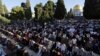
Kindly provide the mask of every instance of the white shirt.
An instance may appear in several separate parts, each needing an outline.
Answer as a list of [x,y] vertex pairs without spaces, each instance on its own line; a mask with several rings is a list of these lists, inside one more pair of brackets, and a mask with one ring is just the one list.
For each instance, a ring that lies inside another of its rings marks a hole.
[[76,46],[74,46],[72,50],[72,52],[77,52],[79,48]]
[[55,40],[56,37],[56,32],[53,32],[53,36]]
[[57,48],[61,48],[61,45],[60,47],[61,43],[59,42],[57,42],[56,47]]
[[65,51],[66,49],[66,45],[65,44],[61,44],[61,51]]
[[75,35],[73,34],[75,33],[71,32],[68,34],[72,37]]
[[43,45],[39,45],[39,53],[38,51],[37,56],[39,56],[41,54],[43,47]]
[[6,54],[4,50],[3,51],[3,47],[0,43],[0,54],[4,55],[5,56]]
[[84,48],[80,48],[82,49],[78,49],[77,53],[78,55],[82,55],[82,56],[86,53],[85,52]]
[[48,44],[48,49],[52,49],[51,48],[53,44],[52,40],[51,42],[50,40]]
[[33,46],[35,43],[35,41],[31,40],[29,43],[30,46]]
[[89,39],[90,35],[90,34],[86,34],[86,35]]
[[75,32],[75,29],[74,28],[70,28],[68,31],[68,32],[73,33]]
[[52,38],[52,34],[49,34],[48,38]]
[[77,40],[78,39],[73,38],[75,39],[72,39],[72,44],[76,44]]
[[47,32],[43,32],[42,35],[42,36],[46,36],[47,34]]
[[79,40],[81,40],[81,37],[78,35],[76,35],[76,38]]
[[71,47],[72,45],[72,40],[68,41],[68,43]]
[[63,38],[66,38],[66,34],[63,34]]

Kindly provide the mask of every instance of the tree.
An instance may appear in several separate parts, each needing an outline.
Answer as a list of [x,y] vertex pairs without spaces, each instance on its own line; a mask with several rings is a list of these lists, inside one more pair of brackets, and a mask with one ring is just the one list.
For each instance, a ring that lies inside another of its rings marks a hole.
[[50,19],[50,17],[49,12],[44,10],[42,14],[42,18],[41,21],[44,22],[51,20]]
[[47,7],[48,5],[47,9],[48,8],[50,18],[52,19],[54,15],[54,10],[55,6],[53,0],[52,2],[51,0],[47,2]]
[[85,2],[83,10],[83,14],[85,18],[90,19],[100,19],[100,0],[85,0]]
[[28,7],[26,8],[31,7],[30,2],[29,0],[26,0],[26,7]]
[[4,14],[3,13],[3,9],[2,0],[0,0],[0,15]]
[[40,20],[42,16],[43,8],[42,3],[39,3],[41,4],[37,4],[34,8],[35,12],[35,20]]
[[4,4],[3,6],[4,14],[8,14],[8,11],[6,6]]
[[6,6],[4,5],[1,7],[3,8],[3,12],[2,16],[7,17],[5,18],[9,18],[8,12],[9,13]]
[[42,20],[43,19],[45,21],[49,21],[53,19],[54,13],[54,6],[55,6],[53,1],[51,1],[49,0],[45,5],[43,8]]
[[11,14],[11,18],[14,19],[24,19],[24,11],[22,7],[17,6],[13,8],[12,9]]
[[22,2],[21,4],[21,8],[22,6],[25,10],[26,6],[26,3]]
[[74,17],[72,9],[71,8],[67,15],[67,18],[73,18]]
[[31,10],[30,1],[28,0],[26,0],[26,6],[25,11],[25,15],[27,19],[31,19],[32,18],[32,14]]
[[4,23],[7,24],[5,23],[10,23],[12,21],[0,15],[0,22]]
[[56,7],[55,14],[54,13],[54,18],[59,19],[63,19],[64,18],[66,13],[66,9],[64,3],[64,1],[62,0],[58,0]]

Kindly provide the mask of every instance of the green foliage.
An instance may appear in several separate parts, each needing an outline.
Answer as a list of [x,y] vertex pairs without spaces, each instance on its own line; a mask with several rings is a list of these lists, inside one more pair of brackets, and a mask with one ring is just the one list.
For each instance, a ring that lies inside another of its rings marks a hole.
[[17,6],[13,8],[12,9],[11,14],[11,18],[14,19],[24,19],[24,9],[21,7]]
[[5,5],[2,5],[2,0],[0,0],[0,15],[4,16],[5,18],[8,14],[8,11]]
[[45,21],[49,21],[53,19],[54,13],[54,2],[52,1],[48,1],[43,8],[42,20],[43,19]]
[[5,18],[6,16],[7,14],[8,16],[8,11],[5,5],[2,4],[2,0],[0,0],[0,15],[4,16]]
[[44,21],[49,21],[53,19],[54,13],[54,2],[52,1],[48,1],[43,7],[41,3],[36,5],[34,9],[35,11],[35,20],[38,20],[44,22],[42,21],[46,22]]
[[50,16],[48,11],[43,11],[42,16],[42,20],[40,21],[49,21],[50,20]]
[[12,21],[0,15],[0,22],[2,22],[6,24],[10,23]]
[[71,8],[67,15],[67,18],[73,18],[74,16]]
[[31,19],[32,18],[32,14],[31,10],[30,1],[28,0],[26,0],[26,4],[25,11],[25,15],[26,19]]
[[8,11],[6,6],[4,5],[3,4],[4,14],[8,14]]
[[62,0],[58,0],[56,7],[55,14],[54,13],[54,18],[59,19],[63,19],[65,17],[66,13],[66,9],[64,3],[64,1]]
[[35,20],[40,20],[42,16],[42,11],[43,11],[42,7],[43,7],[41,3],[39,4],[37,4],[34,9],[35,11]]
[[47,7],[49,14],[49,15],[52,19],[54,15],[54,6],[55,6],[53,1],[48,1],[47,3]]
[[100,19],[100,0],[85,0],[85,2],[83,10],[83,14],[85,18],[90,19]]
[[0,15],[4,14],[3,11],[3,9],[2,0],[0,0]]
[[28,0],[26,0],[26,6],[27,8],[30,7],[30,1]]
[[27,8],[23,11],[25,11],[25,18],[27,19],[31,19],[32,17],[32,15],[31,8]]

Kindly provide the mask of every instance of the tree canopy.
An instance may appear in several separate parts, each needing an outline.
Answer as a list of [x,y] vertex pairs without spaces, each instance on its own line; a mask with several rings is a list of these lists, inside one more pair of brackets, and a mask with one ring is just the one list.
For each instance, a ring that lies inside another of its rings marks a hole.
[[8,10],[5,4],[4,6],[3,4],[4,14],[8,14]]
[[73,13],[71,8],[67,15],[67,18],[73,18],[74,14],[73,16]]
[[24,19],[24,11],[22,7],[17,6],[13,8],[12,9],[11,14],[11,18],[14,19]]
[[53,1],[48,1],[43,7],[42,3],[36,5],[34,9],[35,11],[35,18],[36,20],[45,21],[49,21],[53,19],[54,13],[54,6],[55,6]]
[[64,0],[58,0],[57,3],[55,12],[54,17],[54,18],[59,19],[63,19],[64,18],[66,13],[66,9],[64,4]]
[[55,6],[53,1],[51,1],[49,0],[45,5],[43,8],[42,20],[43,19],[45,20],[43,21],[48,21],[53,19],[54,13],[54,6]]
[[90,19],[100,19],[100,0],[85,0],[85,2],[83,10],[84,11],[83,14],[85,18]]
[[10,23],[12,21],[8,19],[7,18],[0,15],[0,22],[2,22],[6,24]]
[[23,7],[25,15],[25,19],[29,19],[28,20],[32,18],[32,14],[31,7],[30,0],[26,0],[26,3],[22,2],[21,5],[21,7]]
[[0,15],[4,14],[2,2],[2,0],[0,0]]
[[35,20],[40,20],[42,16],[43,7],[41,2],[40,4],[38,4],[34,7],[35,13]]
[[26,19],[31,19],[32,18],[32,14],[30,2],[29,0],[26,0],[26,4],[25,11],[25,15]]

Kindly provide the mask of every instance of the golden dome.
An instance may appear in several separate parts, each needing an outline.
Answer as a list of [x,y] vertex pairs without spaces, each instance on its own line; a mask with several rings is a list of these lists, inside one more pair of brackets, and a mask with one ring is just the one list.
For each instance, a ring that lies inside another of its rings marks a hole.
[[81,6],[79,5],[75,5],[73,9],[74,10],[82,11],[81,10]]

